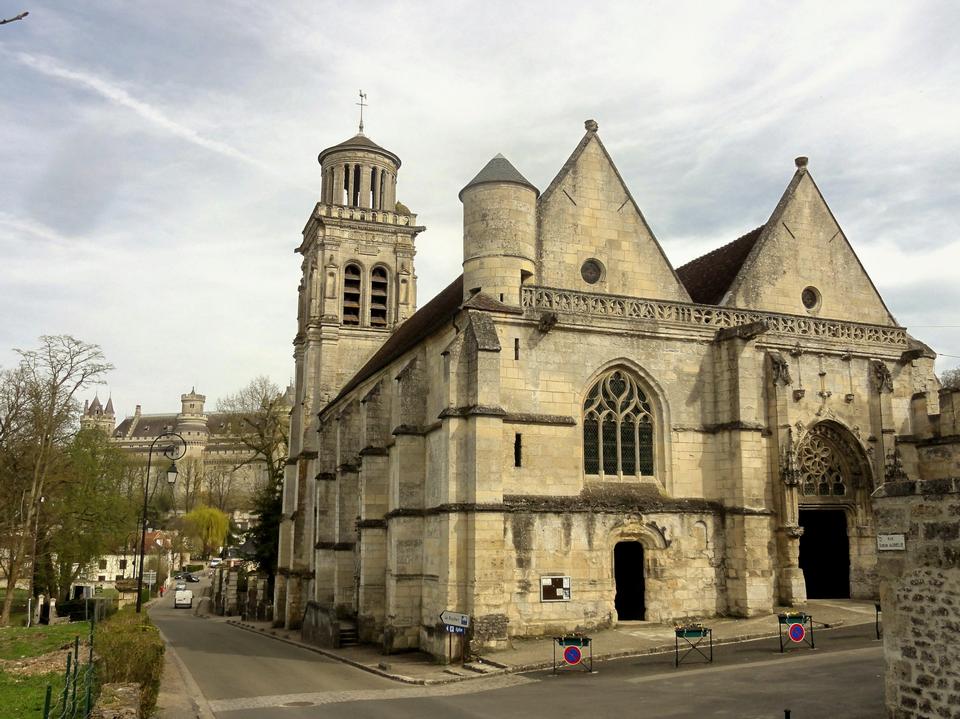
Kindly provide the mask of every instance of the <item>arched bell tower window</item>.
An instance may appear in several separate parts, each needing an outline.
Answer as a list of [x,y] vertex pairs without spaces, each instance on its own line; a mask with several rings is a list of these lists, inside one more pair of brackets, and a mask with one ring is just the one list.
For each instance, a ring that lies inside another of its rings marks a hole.
[[382,328],[387,326],[388,300],[388,276],[386,268],[379,266],[374,268],[371,274],[370,313],[370,326]]
[[632,374],[623,369],[614,369],[601,376],[588,392],[583,407],[584,470],[587,475],[650,476],[654,475],[654,417],[648,398]]
[[357,265],[352,263],[346,265],[344,271],[344,284],[343,295],[342,324],[356,326],[360,324],[361,301],[361,268]]

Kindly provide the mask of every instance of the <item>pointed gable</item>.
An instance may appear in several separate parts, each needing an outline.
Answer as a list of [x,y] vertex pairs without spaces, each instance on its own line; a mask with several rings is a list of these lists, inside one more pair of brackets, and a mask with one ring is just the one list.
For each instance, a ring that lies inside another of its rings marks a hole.
[[725,294],[718,302],[726,306],[884,325],[897,325],[843,232],[806,167],[806,158],[797,158],[797,171]]
[[[689,297],[644,218],[598,135],[596,122],[588,121],[586,134],[538,202],[538,284],[575,290],[689,302]],[[580,273],[584,263],[591,259],[600,262],[599,280],[591,283]]]

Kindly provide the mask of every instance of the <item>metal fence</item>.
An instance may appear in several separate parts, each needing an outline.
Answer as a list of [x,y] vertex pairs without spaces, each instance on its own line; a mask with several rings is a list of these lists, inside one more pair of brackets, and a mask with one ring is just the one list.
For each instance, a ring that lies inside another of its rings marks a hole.
[[87,719],[92,711],[95,689],[94,636],[97,613],[93,611],[90,622],[88,644],[85,663],[81,666],[79,635],[75,637],[73,649],[66,656],[66,665],[63,681],[63,687],[54,700],[52,684],[47,686],[42,719]]

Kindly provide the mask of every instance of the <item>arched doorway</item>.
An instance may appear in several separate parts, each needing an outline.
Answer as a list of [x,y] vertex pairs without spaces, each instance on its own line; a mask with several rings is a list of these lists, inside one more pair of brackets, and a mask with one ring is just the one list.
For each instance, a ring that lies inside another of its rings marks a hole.
[[804,534],[800,537],[799,564],[805,578],[807,597],[811,599],[850,598],[850,557],[846,513],[843,509],[800,509],[799,514],[799,523],[804,529]]
[[850,519],[859,517],[858,505],[865,503],[869,490],[869,468],[862,450],[848,430],[833,422],[820,422],[809,429],[799,444],[796,458],[799,477],[798,522],[803,529],[799,547],[799,566],[803,572],[808,598],[849,598],[851,594],[851,566]]
[[620,541],[614,547],[614,573],[616,594],[615,595],[615,606],[619,620],[644,620],[646,612],[645,601],[644,560],[644,552],[643,545],[638,541]]

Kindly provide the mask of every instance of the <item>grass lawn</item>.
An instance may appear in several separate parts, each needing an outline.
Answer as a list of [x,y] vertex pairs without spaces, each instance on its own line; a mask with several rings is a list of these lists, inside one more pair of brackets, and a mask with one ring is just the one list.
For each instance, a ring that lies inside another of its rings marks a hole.
[[89,636],[89,624],[85,622],[74,622],[69,624],[45,625],[38,625],[30,628],[22,627],[10,627],[0,628],[0,659],[8,660],[40,655],[68,645],[72,646],[74,638],[79,635],[82,642]]
[[[14,660],[42,655],[64,647],[56,665],[65,667],[66,646],[72,648],[74,637],[79,635],[83,641],[89,633],[89,625],[85,622],[49,626],[19,627],[0,628],[0,660]],[[63,669],[54,672],[24,676],[7,670],[0,665],[0,711],[4,719],[24,719],[41,717],[47,684],[53,685],[53,702],[62,689]],[[85,659],[81,649],[81,662]]]
[[25,677],[12,675],[0,670],[0,707],[2,707],[4,719],[36,719],[42,717],[45,693],[48,683],[53,686],[53,704],[58,696],[58,691],[62,691],[62,672]]

